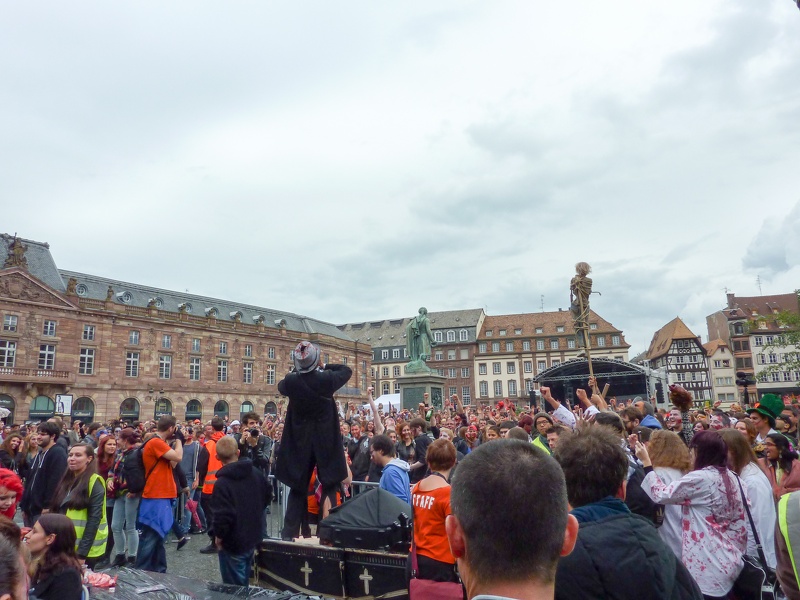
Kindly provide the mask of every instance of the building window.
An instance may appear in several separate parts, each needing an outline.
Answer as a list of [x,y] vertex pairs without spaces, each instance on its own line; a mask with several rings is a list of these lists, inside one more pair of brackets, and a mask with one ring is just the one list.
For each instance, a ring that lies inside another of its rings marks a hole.
[[40,348],[38,366],[39,370],[54,370],[55,352],[55,346],[43,344]]
[[447,331],[447,342],[455,342],[456,340],[456,335],[455,331],[451,330]]
[[448,368],[447,376],[452,379],[457,377],[457,370],[458,369],[450,367],[452,368]]
[[95,353],[95,349],[85,348],[80,349],[79,366],[79,374],[84,375],[93,375]]
[[551,362],[551,366],[554,367],[559,366],[561,363],[561,361],[557,359],[553,359]]
[[393,349],[392,352],[392,358],[395,359],[399,359],[400,357],[400,350],[398,349]]
[[612,335],[612,345],[617,346],[619,346],[621,342],[621,339],[619,335]]
[[525,389],[527,393],[530,393],[533,389],[533,382],[531,379],[527,379],[525,383]]
[[506,342],[505,345],[505,351],[508,352],[513,352],[514,350],[514,343],[512,342]]
[[486,353],[487,351],[487,344],[484,342],[480,342],[479,345],[479,353]]
[[556,331],[559,333],[563,333],[565,330],[564,326],[562,325],[560,325],[556,327]]
[[189,363],[189,379],[192,381],[200,381],[201,363],[201,359],[198,357],[191,357]]
[[159,378],[164,379],[171,379],[171,355],[159,355]]
[[388,360],[389,356],[389,352],[388,349],[386,349],[381,351],[381,359],[384,360]]
[[389,367],[383,367],[382,370],[382,377],[384,377],[384,378],[389,376]]
[[597,343],[598,347],[604,347],[606,344],[606,338],[603,336],[597,336]]
[[140,340],[140,335],[139,331],[135,330],[131,330],[129,333],[129,344],[132,345],[138,345]]
[[463,329],[459,331],[459,341],[468,341],[469,337],[468,336],[468,331],[464,329]]
[[677,373],[676,376],[676,380],[680,382],[682,382],[686,381],[686,374],[684,373]]
[[268,358],[271,359],[275,359],[275,348],[273,347],[269,347],[268,350]]
[[485,336],[488,337],[492,337],[493,335],[493,330],[489,329],[488,328],[485,332]]
[[228,378],[228,361],[220,358],[217,362],[218,370],[218,382],[227,382]]
[[390,387],[390,383],[388,382],[383,382],[382,385],[382,394],[389,394]]
[[499,362],[494,362],[493,365],[493,374],[501,374],[501,363]]
[[461,370],[461,377],[464,378],[468,378],[470,375],[470,368],[468,367],[462,367]]
[[394,385],[394,393],[396,394],[400,392],[400,384],[399,382],[395,382]]
[[219,342],[219,354],[222,355],[226,355],[227,353],[227,342]]
[[590,323],[590,330],[597,330],[598,327],[596,323]]
[[441,351],[437,351],[434,356],[434,360],[439,361],[443,360],[443,352]]
[[502,336],[506,336],[507,334],[507,330],[505,329],[500,329],[499,331],[499,335]]
[[266,378],[266,383],[269,385],[274,385],[276,380],[276,366],[271,364],[267,365]]
[[544,340],[536,340],[536,350],[539,351],[543,351],[545,348],[545,344]]
[[362,360],[361,367],[362,372],[366,372],[367,368],[367,362],[366,360]]
[[252,345],[248,345],[250,344],[246,345],[245,344],[244,355],[246,357],[252,357]]
[[462,397],[461,399],[463,404],[469,404],[471,401],[471,391],[470,386],[462,386]]
[[12,332],[16,332],[18,323],[18,317],[14,315],[5,315],[3,325],[3,331]]
[[448,360],[455,360],[456,358],[456,351],[454,350],[448,350],[448,352],[447,354]]
[[479,363],[479,375],[486,375],[487,373],[487,364],[485,363]]
[[500,343],[498,342],[492,342],[492,351],[495,352],[499,352],[500,350]]
[[435,331],[434,334],[434,340],[437,342],[442,342],[443,340],[442,332],[440,331]]
[[763,342],[763,336],[754,336],[754,340],[753,345],[757,347],[760,347],[764,345]]
[[201,340],[198,338],[193,338],[192,343],[192,352],[201,352]]
[[515,328],[515,335],[521,335],[522,333],[522,328]]
[[453,395],[457,394],[457,387],[449,387],[449,392],[448,397],[452,397]]
[[479,384],[479,393],[480,397],[488,397],[488,383],[485,381],[481,381]]
[[573,338],[568,338],[567,341],[567,347],[570,349],[574,349],[576,346],[576,340]]
[[559,341],[556,339],[552,339],[550,342],[550,348],[554,350],[558,350],[559,346]]
[[510,374],[514,374],[516,371],[516,364],[513,362],[507,362],[507,373]]
[[546,370],[546,361],[537,361],[537,371],[540,372]]
[[13,368],[15,365],[16,342],[12,341],[0,340],[0,367]]
[[253,376],[253,362],[243,362],[243,384],[252,384]]
[[95,327],[91,325],[84,325],[83,330],[83,334],[82,339],[86,341],[93,341],[95,338]]
[[45,320],[43,326],[43,336],[55,337],[56,333],[56,321],[49,320]]
[[523,344],[523,351],[530,351],[531,349],[531,345],[529,340],[525,340],[522,344]]
[[717,368],[721,368],[722,366],[722,361],[720,360],[714,360],[714,367]]
[[125,373],[126,377],[138,377],[139,371],[139,352],[126,352],[126,371]]
[[[346,366],[347,364],[348,366],[348,358],[347,356],[343,356],[342,359],[342,364]],[[327,360],[326,363],[327,365]]]
[[524,367],[524,372],[527,373],[532,373],[532,361],[524,361],[523,365]]
[[401,371],[400,366],[394,366],[393,369],[393,376],[395,377],[399,377],[401,373]]
[[493,384],[494,392],[494,396],[496,397],[500,397],[504,394],[503,393],[502,381],[498,380],[496,380]]
[[517,381],[513,380],[508,380],[508,395],[512,397],[518,396],[517,395]]

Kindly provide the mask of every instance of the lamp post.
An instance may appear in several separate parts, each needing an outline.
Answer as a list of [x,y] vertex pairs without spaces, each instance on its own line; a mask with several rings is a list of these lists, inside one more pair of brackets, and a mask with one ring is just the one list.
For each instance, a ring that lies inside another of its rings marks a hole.
[[748,387],[754,385],[756,382],[754,377],[750,374],[743,371],[738,371],[736,374],[737,377],[736,382],[737,385],[743,388],[744,400],[745,409],[749,404],[749,396]]

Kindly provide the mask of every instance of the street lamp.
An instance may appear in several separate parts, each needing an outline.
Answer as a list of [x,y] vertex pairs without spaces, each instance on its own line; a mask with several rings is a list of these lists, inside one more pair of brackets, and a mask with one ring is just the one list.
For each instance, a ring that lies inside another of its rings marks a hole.
[[745,408],[749,405],[749,399],[748,386],[755,385],[756,381],[752,375],[747,373],[743,371],[738,371],[736,374],[737,377],[736,382],[737,385],[743,388]]

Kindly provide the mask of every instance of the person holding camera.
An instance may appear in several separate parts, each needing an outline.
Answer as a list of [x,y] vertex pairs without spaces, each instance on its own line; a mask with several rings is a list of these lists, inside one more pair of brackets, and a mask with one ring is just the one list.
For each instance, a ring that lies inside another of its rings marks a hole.
[[257,412],[250,412],[243,415],[242,420],[244,427],[242,431],[234,435],[234,437],[238,445],[239,455],[239,459],[248,459],[252,461],[254,467],[261,471],[265,476],[269,476],[270,464],[270,455],[272,448],[272,439],[266,435],[261,435],[260,424]]

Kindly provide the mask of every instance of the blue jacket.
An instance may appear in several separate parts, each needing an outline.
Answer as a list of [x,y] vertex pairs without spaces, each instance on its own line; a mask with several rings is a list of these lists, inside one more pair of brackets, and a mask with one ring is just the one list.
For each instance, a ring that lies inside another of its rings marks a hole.
[[390,461],[384,469],[380,480],[379,487],[389,492],[410,505],[411,505],[411,499],[409,473],[409,464],[401,459],[395,458]]

